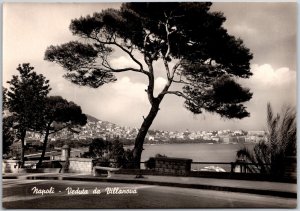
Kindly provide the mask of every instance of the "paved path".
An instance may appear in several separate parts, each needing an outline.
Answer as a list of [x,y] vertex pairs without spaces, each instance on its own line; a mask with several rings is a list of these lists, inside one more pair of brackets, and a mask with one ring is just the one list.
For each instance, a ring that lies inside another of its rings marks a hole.
[[[53,208],[61,208],[65,209],[80,208],[84,209],[89,208],[181,208],[295,208],[297,203],[296,199],[244,193],[239,193],[220,191],[195,189],[191,188],[180,188],[151,185],[137,184],[131,184],[104,182],[94,181],[94,182],[62,180],[41,180],[3,179],[3,207],[15,209],[20,208],[27,209],[40,208],[38,209]],[[136,190],[135,194],[108,194],[107,188],[117,188],[124,190]],[[53,194],[33,194],[33,187],[40,189],[48,189],[51,187],[54,189]],[[78,189],[88,191],[86,195],[69,194],[66,188]],[[100,190],[100,194],[92,194],[95,189]]]
[[90,181],[109,182],[129,183],[134,184],[138,184],[155,185],[187,188],[202,189],[215,190],[235,192],[248,193],[277,196],[291,198],[297,198],[297,184],[287,183],[272,182],[262,181],[236,180],[228,179],[198,178],[200,177],[183,177],[165,176],[161,176],[145,175],[144,178],[135,178],[135,175],[115,174],[111,178],[101,177],[94,177],[88,174],[73,174],[37,173],[32,174],[5,174],[3,178],[37,179],[64,180]]

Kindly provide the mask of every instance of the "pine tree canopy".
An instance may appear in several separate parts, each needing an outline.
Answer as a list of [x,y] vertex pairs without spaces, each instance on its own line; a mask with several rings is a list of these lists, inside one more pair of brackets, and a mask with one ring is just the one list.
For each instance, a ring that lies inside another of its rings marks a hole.
[[[57,46],[49,46],[45,53],[45,59],[60,64],[66,71],[65,77],[76,84],[96,88],[108,83],[116,81],[115,73],[130,71],[143,74],[147,77],[149,82],[147,90],[148,99],[152,105],[160,103],[165,95],[170,94],[185,98],[185,107],[196,115],[204,111],[215,112],[226,118],[242,118],[249,115],[243,103],[251,99],[252,93],[247,89],[238,84],[236,78],[249,78],[252,74],[250,70],[250,62],[252,55],[249,49],[244,45],[242,40],[228,34],[226,29],[222,25],[226,19],[221,12],[214,12],[210,10],[212,3],[202,2],[154,2],[150,3],[142,2],[123,3],[119,9],[106,9],[88,16],[71,20],[70,29],[73,35],[83,39],[79,41],[73,41]],[[110,63],[116,48],[130,58],[135,65],[131,67],[116,68]],[[164,71],[167,78],[167,84],[155,98],[153,94],[156,71]],[[156,70],[152,64],[157,61],[162,61],[162,67]],[[170,88],[172,84],[180,84],[175,86],[176,90]]]

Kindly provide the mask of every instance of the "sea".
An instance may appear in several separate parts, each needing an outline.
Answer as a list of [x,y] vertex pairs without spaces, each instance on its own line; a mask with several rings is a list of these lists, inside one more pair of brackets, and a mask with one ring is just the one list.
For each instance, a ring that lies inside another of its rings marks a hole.
[[[249,150],[253,150],[254,144],[252,143],[239,143],[219,144],[197,143],[188,143],[186,144],[144,144],[143,147],[144,149],[142,153],[141,162],[147,161],[150,157],[154,157],[158,154],[163,155],[169,157],[192,159],[192,162],[203,162],[207,164],[192,164],[192,170],[202,170],[203,168],[211,166],[223,168],[227,172],[231,170],[230,162],[236,162],[236,155],[238,150],[246,146]],[[134,146],[124,146],[125,149],[133,149]],[[145,168],[144,164],[141,164],[141,168]],[[229,164],[217,164],[218,163],[227,163]],[[84,149],[86,151],[88,149]]]
[[230,164],[224,165],[226,164],[209,164],[209,162],[224,162],[228,163],[236,161],[236,155],[237,151],[245,146],[249,149],[253,149],[254,143],[236,144],[214,144],[198,143],[194,144],[190,143],[188,144],[144,144],[144,148],[141,160],[142,162],[147,160],[151,157],[153,157],[157,154],[164,155],[168,157],[185,158],[191,159],[195,162],[207,162],[207,164],[193,164],[192,169],[196,170],[200,170],[205,167],[210,166],[217,166],[229,172],[231,167]]

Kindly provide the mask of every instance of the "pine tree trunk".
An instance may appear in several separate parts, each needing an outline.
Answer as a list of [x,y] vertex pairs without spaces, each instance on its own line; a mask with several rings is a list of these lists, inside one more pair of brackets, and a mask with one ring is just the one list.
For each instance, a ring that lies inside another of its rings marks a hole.
[[152,106],[150,111],[146,118],[144,118],[144,120],[140,128],[136,138],[135,141],[135,146],[133,150],[133,168],[138,169],[140,169],[141,153],[142,155],[144,141],[148,131],[159,110],[159,103],[154,103]]
[[47,127],[46,133],[44,139],[43,145],[42,152],[41,156],[37,164],[37,167],[40,167],[41,166],[44,159],[47,146],[47,143],[49,134],[49,130]]

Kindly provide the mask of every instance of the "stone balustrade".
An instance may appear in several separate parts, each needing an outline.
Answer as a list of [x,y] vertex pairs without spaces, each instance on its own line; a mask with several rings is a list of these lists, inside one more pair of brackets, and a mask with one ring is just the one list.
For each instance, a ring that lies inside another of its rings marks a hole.
[[17,160],[2,160],[2,173],[18,173],[19,167],[19,162],[21,161]]
[[184,176],[189,174],[191,170],[191,167],[192,159],[179,158],[165,157],[156,157],[155,160],[155,172],[156,170],[159,174],[172,175]]
[[89,158],[68,158],[69,163],[68,166],[68,172],[77,173],[92,173],[93,163],[93,159]]

